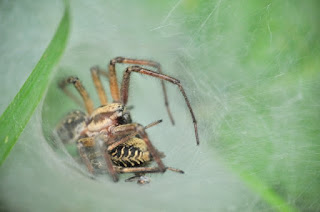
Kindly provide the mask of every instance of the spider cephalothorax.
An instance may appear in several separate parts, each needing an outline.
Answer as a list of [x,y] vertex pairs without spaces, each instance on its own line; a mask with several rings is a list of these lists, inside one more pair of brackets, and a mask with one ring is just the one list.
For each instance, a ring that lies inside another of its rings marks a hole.
[[119,126],[117,125],[126,124],[130,122],[124,123],[122,122],[126,122],[124,115],[125,106],[119,103],[111,103],[106,105],[101,106],[95,110],[93,112],[90,117],[89,121],[87,125],[87,128],[89,132],[99,132],[104,131],[108,132],[112,130],[110,127]]
[[[128,98],[130,75],[133,72],[147,75],[161,79],[164,93],[165,103],[170,119],[174,123],[171,113],[169,109],[166,91],[163,81],[168,81],[178,86],[185,99],[193,120],[197,144],[199,144],[197,125],[191,106],[182,86],[178,80],[163,74],[159,64],[153,61],[139,60],[118,57],[110,61],[109,69],[108,73],[96,67],[91,69],[92,77],[102,106],[94,109],[93,103],[88,94],[77,77],[70,77],[60,82],[59,87],[76,102],[80,102],[74,95],[67,90],[66,85],[73,84],[80,94],[84,102],[88,114],[78,111],[70,112],[58,126],[56,130],[63,143],[73,144],[77,145],[79,155],[90,173],[95,174],[107,169],[114,181],[118,181],[118,173],[134,173],[138,175],[153,172],[165,172],[167,169],[182,173],[184,172],[180,170],[165,166],[161,159],[164,155],[153,146],[145,130],[161,122],[161,120],[152,123],[144,127],[137,123],[132,122],[129,111],[126,108]],[[157,71],[153,71],[137,66],[130,66],[125,70],[120,90],[119,90],[116,76],[115,65],[117,63],[144,65],[154,67]],[[113,98],[113,102],[108,102],[100,77],[101,75],[106,76],[109,80],[111,94]],[[156,168],[147,166],[154,160],[157,164]]]

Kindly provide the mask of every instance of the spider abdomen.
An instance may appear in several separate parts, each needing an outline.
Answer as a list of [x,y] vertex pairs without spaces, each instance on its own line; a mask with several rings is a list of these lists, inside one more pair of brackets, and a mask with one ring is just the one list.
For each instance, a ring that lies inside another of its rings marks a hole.
[[141,151],[139,148],[126,146],[118,146],[118,147],[112,150],[110,154],[111,154],[111,159],[114,164],[119,166],[126,167],[133,167],[144,166],[148,161],[149,163],[151,159],[150,157],[150,153]]
[[151,161],[151,156],[145,145],[144,141],[138,138],[132,138],[127,142],[124,145],[120,145],[113,149],[109,154],[111,155],[111,159],[114,164],[123,167],[136,167],[143,166],[147,163]]

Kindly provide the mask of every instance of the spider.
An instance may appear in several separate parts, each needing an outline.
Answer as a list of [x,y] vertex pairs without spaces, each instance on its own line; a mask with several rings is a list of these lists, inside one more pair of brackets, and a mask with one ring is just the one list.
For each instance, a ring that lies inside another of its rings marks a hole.
[[[69,77],[59,82],[59,86],[65,94],[75,101],[81,103],[77,97],[67,89],[67,85],[73,84],[76,89],[81,96],[85,106],[87,113],[76,111],[70,112],[60,123],[57,127],[56,131],[59,137],[64,144],[69,144],[76,145],[81,160],[92,175],[98,174],[103,170],[108,172],[111,176],[114,182],[118,182],[120,173],[133,173],[137,177],[142,176],[146,173],[162,173],[168,170],[184,173],[182,170],[165,166],[161,159],[165,155],[155,148],[151,142],[146,132],[146,129],[159,124],[161,120],[152,123],[144,127],[140,124],[132,122],[130,114],[130,108],[126,107],[128,100],[130,77],[132,72],[134,72],[161,79],[166,109],[173,125],[174,121],[168,105],[168,99],[164,82],[167,81],[178,86],[184,98],[191,115],[193,121],[197,145],[199,145],[199,140],[197,126],[197,122],[189,101],[183,88],[179,80],[163,74],[159,63],[149,60],[132,59],[120,57],[116,57],[110,61],[107,72],[97,67],[93,67],[90,69],[93,81],[100,100],[101,106],[95,109],[93,103],[83,85],[77,77]],[[118,86],[115,65],[118,63],[133,65],[126,68],[123,77],[120,90]],[[100,75],[108,78],[113,101],[109,102],[100,78]],[[150,70],[141,66],[153,67],[156,71]],[[152,167],[148,166],[153,161],[158,165]]]

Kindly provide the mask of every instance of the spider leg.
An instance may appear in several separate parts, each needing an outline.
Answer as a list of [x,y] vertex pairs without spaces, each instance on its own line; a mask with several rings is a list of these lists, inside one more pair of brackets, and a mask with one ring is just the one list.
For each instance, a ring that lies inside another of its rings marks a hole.
[[[110,61],[109,69],[110,77],[110,89],[113,97],[115,101],[119,101],[120,99],[119,91],[117,81],[115,70],[115,65],[116,63],[129,64],[142,65],[149,66],[155,68],[156,72],[163,74],[162,72],[161,65],[157,62],[149,60],[131,59],[130,58],[116,57]],[[174,125],[174,120],[171,112],[169,106],[168,98],[166,89],[165,84],[162,80],[161,82],[162,88],[164,94],[164,98],[166,109],[172,124]]]
[[68,77],[68,78],[60,82],[59,85],[60,87],[65,93],[76,101],[76,99],[72,97],[73,95],[70,96],[71,93],[65,89],[67,85],[72,83],[75,87],[81,96],[85,104],[86,109],[89,115],[93,112],[94,108],[93,103],[88,93],[80,81],[77,77]]
[[117,79],[115,68],[115,64],[118,62],[114,59],[110,61],[109,66],[109,83],[111,95],[115,103],[120,101],[120,96],[118,84]]
[[144,129],[147,129],[157,125],[161,123],[162,121],[163,120],[159,120],[154,122],[153,122],[144,127]]
[[[126,168],[124,167],[114,166],[114,169],[119,173],[137,173],[135,174],[149,173],[164,172],[158,167],[130,167]],[[184,174],[184,170],[183,172],[182,170],[170,167],[165,167],[165,170],[168,170],[176,172],[183,174]]]
[[126,179],[125,182],[131,182],[139,180],[141,176],[144,176],[144,174],[140,174],[138,173],[133,176]]
[[[123,138],[117,141],[109,141],[107,142],[108,146],[108,151],[110,151],[120,145],[124,143],[134,136],[138,135],[138,133],[136,130],[136,123],[130,123],[132,124],[120,125],[113,129],[112,133],[117,135],[116,136],[126,135]],[[157,125],[162,122],[162,120],[158,120],[156,121],[151,123],[144,127],[144,129],[147,129]]]
[[86,166],[88,170],[91,174],[94,174],[94,169],[85,151],[82,143],[80,142],[77,143],[77,149],[78,147],[79,154],[83,162]]
[[114,182],[117,182],[119,179],[118,174],[114,167],[113,163],[111,159],[111,157],[107,150],[106,145],[102,145],[101,151],[104,156],[107,168],[109,173],[112,177]]
[[93,67],[90,69],[92,78],[98,94],[101,104],[101,105],[105,105],[109,103],[108,102],[106,94],[104,88],[100,79],[100,75],[104,75],[107,76],[106,72],[102,70],[101,70],[97,67]]
[[58,85],[61,90],[70,98],[77,104],[82,107],[84,106],[82,101],[80,100],[82,99],[80,99],[67,89],[67,85],[70,84],[66,81],[68,80],[63,80],[59,82]]
[[121,102],[125,105],[127,104],[128,100],[129,87],[131,72],[134,72],[150,76],[164,80],[172,83],[178,86],[184,98],[189,110],[190,111],[194,126],[195,134],[197,145],[199,145],[199,140],[197,122],[193,112],[192,108],[185,92],[179,80],[169,76],[152,71],[138,66],[131,66],[126,69],[124,73],[120,91],[121,93]]

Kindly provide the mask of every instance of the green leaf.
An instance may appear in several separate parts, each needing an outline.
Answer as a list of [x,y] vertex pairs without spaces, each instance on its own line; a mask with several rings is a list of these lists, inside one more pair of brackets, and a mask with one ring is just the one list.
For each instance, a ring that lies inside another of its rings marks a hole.
[[[69,33],[70,23],[69,6],[66,2],[65,11],[63,17],[54,36],[49,45],[31,74],[13,100],[1,116],[0,119],[0,165],[2,164],[10,152],[22,132],[40,101],[47,87],[50,75],[56,63],[58,62],[64,51],[66,46]],[[11,118],[15,116],[15,120]]]

